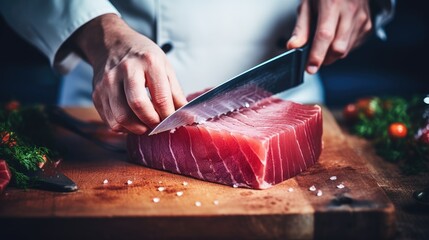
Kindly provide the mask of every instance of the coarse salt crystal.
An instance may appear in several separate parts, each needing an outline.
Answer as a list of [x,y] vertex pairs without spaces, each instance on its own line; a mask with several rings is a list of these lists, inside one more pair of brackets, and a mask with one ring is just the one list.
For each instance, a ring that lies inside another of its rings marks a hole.
[[323,194],[321,190],[318,190],[316,195],[318,196],[322,196],[322,194]]
[[133,182],[134,181],[128,180],[127,183],[127,185],[131,185]]
[[333,180],[337,180],[337,177],[336,176],[332,176],[331,175],[330,180],[335,181]]
[[162,184],[162,181],[157,182],[160,184]]
[[109,182],[106,178],[103,182],[103,184],[108,184]]
[[219,205],[219,201],[218,200],[214,200],[213,203],[215,205]]
[[249,106],[251,105],[247,102],[243,105],[247,108],[251,107]]
[[183,192],[181,191],[177,192],[176,191],[176,195],[179,197],[183,195]]
[[342,184],[337,185],[337,188],[342,189],[346,186],[345,185],[341,183]]
[[308,189],[311,191],[316,191],[316,187],[313,185]]
[[288,192],[293,192],[294,190],[294,189],[290,187],[288,190]]
[[234,188],[238,188],[238,184],[233,184],[232,188],[233,187]]
[[151,200],[155,203],[156,203],[160,202],[160,198],[156,197]]
[[171,134],[175,133],[176,129],[171,129],[170,132]]
[[199,207],[203,204],[201,202],[197,201],[195,202],[195,206]]
[[183,186],[187,186],[188,184],[189,183],[185,181],[181,184],[183,184]]
[[165,190],[165,187],[158,187],[158,189],[157,190],[161,192]]

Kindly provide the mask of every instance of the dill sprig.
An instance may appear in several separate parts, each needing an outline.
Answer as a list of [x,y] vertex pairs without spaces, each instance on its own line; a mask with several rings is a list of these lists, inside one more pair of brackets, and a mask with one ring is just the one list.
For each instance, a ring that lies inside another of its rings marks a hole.
[[52,159],[58,158],[59,154],[54,144],[52,128],[50,126],[47,116],[43,110],[43,106],[39,105],[24,106],[20,107],[18,103],[14,102],[3,104],[4,107],[0,109],[0,159],[4,159],[7,163],[12,174],[12,179],[11,183],[20,188],[26,188],[31,186],[31,180],[29,176],[32,172],[36,171],[41,165]]

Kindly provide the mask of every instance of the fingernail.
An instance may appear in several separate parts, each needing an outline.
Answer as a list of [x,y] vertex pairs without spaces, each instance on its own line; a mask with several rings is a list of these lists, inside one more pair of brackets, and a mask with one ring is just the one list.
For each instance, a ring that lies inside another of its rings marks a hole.
[[289,47],[289,45],[294,43],[295,42],[297,38],[296,35],[293,35],[289,40],[287,43],[287,47]]
[[314,74],[318,71],[318,67],[313,65],[311,65],[307,67],[307,72],[310,74]]

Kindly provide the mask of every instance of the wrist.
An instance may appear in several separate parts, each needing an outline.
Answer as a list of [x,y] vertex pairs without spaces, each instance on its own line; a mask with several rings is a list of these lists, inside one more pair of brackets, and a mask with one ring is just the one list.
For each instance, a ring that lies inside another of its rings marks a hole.
[[[113,45],[117,44],[121,37],[121,33],[123,29],[128,27],[124,21],[116,14],[105,14],[95,18],[83,25],[71,35],[64,45],[81,56],[84,59],[90,63],[93,67],[99,64],[100,59],[106,59],[109,54],[109,50],[112,49]],[[61,52],[59,50],[59,57]]]

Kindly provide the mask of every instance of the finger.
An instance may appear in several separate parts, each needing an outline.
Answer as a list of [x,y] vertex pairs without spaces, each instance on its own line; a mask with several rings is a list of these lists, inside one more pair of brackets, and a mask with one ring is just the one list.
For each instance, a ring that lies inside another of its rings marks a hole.
[[323,62],[333,40],[335,35],[339,19],[339,8],[335,5],[330,5],[323,1],[319,6],[318,18],[315,35],[311,49],[309,54],[309,58],[306,69],[308,73],[313,74],[317,72]]
[[140,61],[130,59],[121,63],[124,79],[124,91],[126,98],[128,104],[133,112],[137,117],[141,121],[147,126],[151,128],[155,127],[160,121],[160,118],[153,105],[147,93],[146,88],[146,84],[143,70]]
[[115,128],[119,128],[121,127],[126,129],[130,132],[137,134],[144,134],[149,128],[143,124],[128,105],[125,94],[124,89],[124,82],[118,79],[112,87],[109,92],[109,97],[108,97],[110,109],[109,115],[113,115],[111,116],[115,122]]
[[164,63],[160,63],[155,60],[148,59],[148,64],[147,68],[145,72],[146,84],[149,90],[154,107],[161,119],[165,118],[174,112],[175,108],[174,107],[170,85]]
[[351,50],[359,46],[364,42],[365,42],[368,37],[370,34],[373,27],[371,19],[368,19],[362,27],[360,31],[360,33],[356,38],[356,39],[351,46],[350,49]]
[[104,108],[104,116],[105,116],[110,127],[113,132],[124,133],[129,133],[130,131],[126,128],[117,122],[114,115],[112,111],[112,109],[108,101],[107,101]]
[[101,80],[97,81],[98,75],[95,75],[94,82],[94,88],[92,96],[94,105],[96,109],[104,123],[105,123],[114,131],[123,131],[124,129],[120,126],[117,125],[111,113],[110,108],[108,97],[107,98],[108,94],[104,94],[106,89],[108,89],[109,84],[112,84],[116,79],[116,74],[114,70],[110,72],[105,74],[101,76]]
[[352,44],[356,39],[356,31],[358,30],[353,23],[353,17],[349,14],[342,14],[339,20],[337,31],[335,37],[331,46],[330,56],[336,59],[340,58],[344,58],[348,53]]
[[186,104],[187,102],[185,95],[184,95],[181,87],[176,77],[175,73],[173,69],[169,63],[167,63],[166,69],[167,71],[168,79],[170,83],[170,87],[174,104],[175,108],[177,109]]
[[346,57],[353,43],[356,36],[356,32],[355,27],[352,16],[349,14],[345,14],[340,16],[337,31],[334,39],[327,53],[323,63],[324,65],[328,65],[333,63],[338,59]]
[[311,11],[310,10],[309,0],[303,0],[298,10],[298,15],[294,30],[291,37],[287,43],[287,48],[290,49],[301,47],[307,42],[309,34]]

